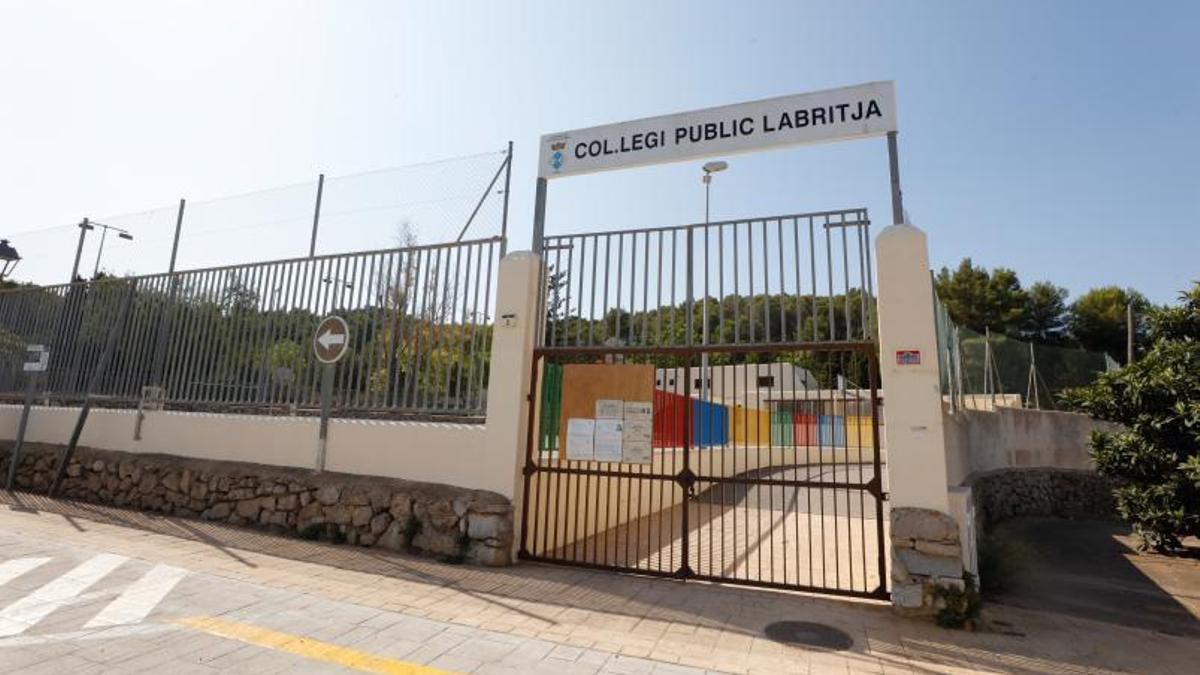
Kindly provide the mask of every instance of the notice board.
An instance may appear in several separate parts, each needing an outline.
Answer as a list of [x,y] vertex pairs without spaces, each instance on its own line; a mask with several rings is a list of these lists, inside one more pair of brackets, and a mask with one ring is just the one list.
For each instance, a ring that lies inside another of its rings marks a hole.
[[569,418],[595,418],[597,401],[603,399],[617,399],[625,401],[653,401],[655,367],[651,364],[563,364],[562,369],[561,405],[559,427],[559,448],[566,448],[566,434]]

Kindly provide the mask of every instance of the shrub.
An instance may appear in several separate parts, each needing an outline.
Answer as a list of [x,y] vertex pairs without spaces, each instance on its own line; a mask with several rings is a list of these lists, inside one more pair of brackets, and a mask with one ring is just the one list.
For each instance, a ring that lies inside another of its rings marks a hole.
[[941,606],[935,617],[936,624],[944,628],[964,628],[968,630],[975,630],[982,604],[979,591],[973,575],[964,571],[963,579],[965,584],[963,589],[939,586],[935,588],[935,595],[940,602]]
[[1092,385],[1064,393],[1066,406],[1125,426],[1122,432],[1094,432],[1090,441],[1091,453],[1100,473],[1118,478],[1121,485],[1114,492],[1119,512],[1141,538],[1141,548],[1167,552],[1182,549],[1181,537],[1200,534],[1200,282],[1184,294],[1179,307],[1151,309],[1147,317],[1151,347],[1142,359],[1115,372],[1104,374]]

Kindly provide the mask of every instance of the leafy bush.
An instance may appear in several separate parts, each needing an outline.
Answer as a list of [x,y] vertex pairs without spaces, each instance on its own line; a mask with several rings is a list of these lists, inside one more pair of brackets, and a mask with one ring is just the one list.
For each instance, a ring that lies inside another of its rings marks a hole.
[[942,605],[935,617],[935,623],[939,626],[945,628],[962,628],[975,631],[982,605],[981,598],[973,575],[964,571],[964,589],[939,586],[935,588],[935,595]]
[[1142,548],[1166,552],[1182,549],[1181,537],[1200,534],[1200,282],[1183,294],[1181,306],[1149,310],[1147,320],[1151,346],[1142,359],[1118,371],[1101,376],[1095,384],[1066,392],[1063,401],[1071,408],[1124,425],[1125,430],[1118,433],[1094,432],[1089,445],[1100,473],[1118,478],[1121,485],[1115,493],[1119,512],[1141,538]]

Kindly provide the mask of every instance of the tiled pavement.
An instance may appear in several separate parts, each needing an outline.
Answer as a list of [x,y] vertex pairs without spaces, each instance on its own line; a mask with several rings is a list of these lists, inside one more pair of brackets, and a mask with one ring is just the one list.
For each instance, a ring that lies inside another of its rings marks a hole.
[[[988,611],[994,631],[975,633],[940,630],[924,620],[894,618],[887,606],[741,588],[641,578],[574,569],[529,565],[500,570],[455,566],[370,550],[300,541],[225,526],[5,493],[0,508],[0,561],[47,557],[47,562],[0,587],[0,619],[21,598],[100,554],[116,554],[129,560],[18,635],[0,638],[0,670],[7,672],[241,672],[344,672],[344,666],[328,659],[338,649],[462,672],[500,673],[817,672],[946,672],[950,671],[1101,672],[1113,671],[1191,673],[1200,658],[1200,641],[1057,615],[996,606]],[[157,564],[188,571],[139,624],[83,630],[83,625]],[[763,627],[779,619],[815,621],[845,630],[855,640],[851,650],[836,652],[784,646],[764,638]],[[316,640],[306,654],[260,646],[194,629],[186,620],[198,616]]]

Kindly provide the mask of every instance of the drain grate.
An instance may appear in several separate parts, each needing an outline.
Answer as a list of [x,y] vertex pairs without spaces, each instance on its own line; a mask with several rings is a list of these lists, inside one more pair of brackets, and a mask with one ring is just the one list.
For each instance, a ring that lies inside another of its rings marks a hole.
[[851,636],[845,632],[831,626],[814,622],[794,621],[778,621],[767,625],[764,632],[769,639],[781,643],[813,647],[837,651],[843,651],[851,648],[854,642]]

